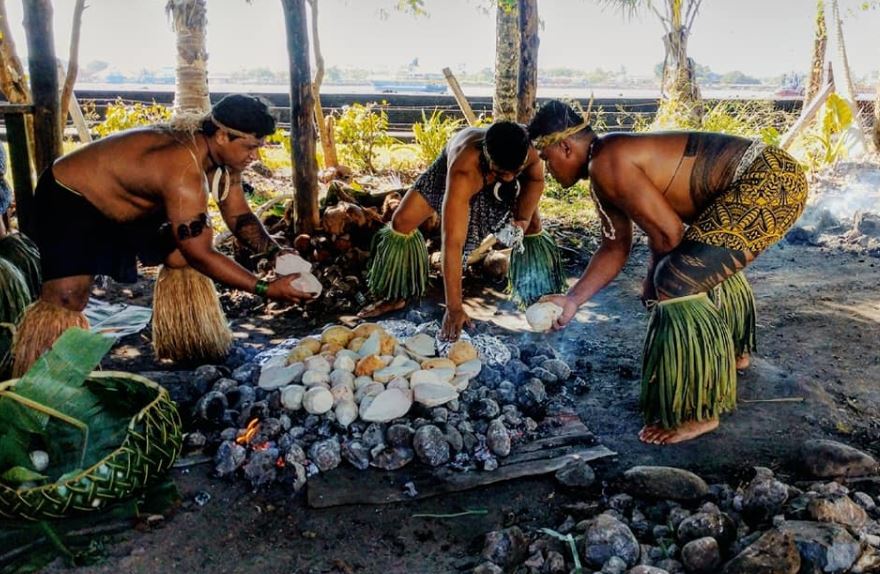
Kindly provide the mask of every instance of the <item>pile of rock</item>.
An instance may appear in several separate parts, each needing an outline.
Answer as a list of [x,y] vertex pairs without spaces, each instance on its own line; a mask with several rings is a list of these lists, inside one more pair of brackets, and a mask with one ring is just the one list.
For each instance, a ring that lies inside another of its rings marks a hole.
[[[472,571],[476,574],[511,572],[526,574],[566,574],[576,566],[567,535],[574,541],[583,573],[613,574],[751,574],[756,572],[795,573],[802,572],[864,573],[880,571],[880,515],[876,460],[871,456],[843,444],[824,440],[807,440],[799,456],[804,474],[812,479],[794,484],[785,484],[768,468],[755,467],[751,481],[735,489],[725,484],[708,485],[702,478],[685,470],[666,467],[634,467],[625,472],[615,489],[607,489],[597,503],[581,502],[569,506],[567,519],[553,531],[543,530],[528,533],[515,526],[487,534],[479,565]],[[859,487],[844,487],[845,477],[868,476],[867,480],[853,481]]]
[[300,489],[310,474],[329,471],[345,461],[357,468],[399,469],[414,460],[433,467],[444,465],[456,470],[494,470],[516,443],[546,435],[547,430],[541,425],[546,413],[559,413],[569,409],[572,393],[586,392],[587,386],[547,343],[529,343],[518,346],[486,334],[444,345],[437,340],[437,322],[419,325],[404,321],[365,323],[352,329],[334,324],[319,334],[273,350],[237,368],[229,377],[219,377],[196,405],[194,418],[198,429],[189,442],[194,446],[205,444],[210,452],[215,447],[215,470],[219,476],[231,476],[240,470],[256,486],[280,480]]

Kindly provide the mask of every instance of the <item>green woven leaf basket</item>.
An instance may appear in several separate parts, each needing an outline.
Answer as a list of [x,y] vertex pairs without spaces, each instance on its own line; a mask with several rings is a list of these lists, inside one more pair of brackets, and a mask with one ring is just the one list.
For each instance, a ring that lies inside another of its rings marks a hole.
[[[53,481],[42,484],[22,485],[16,489],[0,481],[0,516],[16,519],[40,520],[60,518],[76,513],[99,511],[112,503],[136,493],[168,470],[179,454],[182,441],[181,423],[177,408],[165,389],[144,377],[126,372],[91,372],[83,385],[99,397],[98,403],[105,407],[115,392],[137,389],[135,398],[126,397],[129,408],[134,401],[145,402],[139,410],[127,420],[117,415],[120,408],[117,404],[111,408],[117,412],[111,417],[96,416],[94,421],[68,421],[63,409],[48,409],[50,418],[60,427],[75,428],[77,422],[85,424],[85,430],[81,433],[89,443],[81,446],[81,450],[71,449],[71,455],[92,463],[81,470],[64,473]],[[39,416],[46,414],[47,410],[15,394],[19,379],[0,383],[0,402],[11,401],[19,408]],[[108,420],[117,420],[116,427],[92,428],[96,423],[105,424]],[[115,448],[100,447],[115,438],[121,438]],[[98,454],[104,455],[95,462],[88,459]],[[51,463],[45,474],[51,477],[53,468]]]

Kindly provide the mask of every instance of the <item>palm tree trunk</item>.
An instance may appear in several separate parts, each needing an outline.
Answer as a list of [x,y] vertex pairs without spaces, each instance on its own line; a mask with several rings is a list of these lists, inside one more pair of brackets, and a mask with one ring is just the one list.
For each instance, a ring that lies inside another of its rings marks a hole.
[[52,164],[62,151],[59,115],[59,94],[57,61],[54,47],[53,14],[51,0],[31,0],[24,3],[24,19],[28,48],[28,65],[34,109],[33,116],[35,157],[34,164],[36,172],[40,173]]
[[873,145],[873,138],[869,139],[865,136],[865,127],[862,119],[862,115],[858,105],[857,92],[852,79],[851,69],[848,60],[843,31],[842,20],[840,16],[838,0],[832,0],[833,16],[835,21],[839,56],[843,67],[844,81],[849,94],[847,99],[853,114],[853,119],[858,130],[858,135],[861,142],[865,147],[866,151],[875,151],[870,149]]
[[292,160],[294,168],[294,199],[287,207],[285,216],[294,234],[310,233],[319,227],[318,190],[316,155],[316,136],[313,119],[315,105],[310,74],[308,27],[305,6],[306,0],[282,0],[285,18],[290,72],[291,136]]
[[517,120],[517,96],[519,61],[520,50],[518,5],[516,0],[498,0],[496,11],[496,46],[495,69],[495,91],[493,101],[493,120]]
[[823,76],[827,43],[827,29],[825,15],[825,4],[824,0],[817,0],[816,27],[810,71],[810,77],[804,97],[803,107],[805,107],[816,97],[823,85]]
[[320,98],[320,90],[325,70],[324,59],[321,51],[318,30],[318,0],[308,0],[311,11],[312,38],[316,67],[316,71],[313,86],[313,90],[315,119],[318,127],[323,154],[325,167],[337,167],[338,161],[332,130],[332,120],[325,119]]
[[206,113],[210,108],[210,101],[207,76],[207,68],[206,29],[207,25],[206,8],[206,0],[168,0],[166,11],[172,18],[173,28],[176,33],[177,55],[176,81],[174,111],[175,114],[190,112]]
[[696,74],[694,62],[687,54],[687,43],[689,31],[686,27],[680,25],[675,27],[664,38],[664,44],[666,52],[664,70],[662,82],[662,95],[661,107],[667,111],[658,115],[664,115],[668,112],[677,117],[683,117],[686,123],[691,123],[698,126],[703,115],[703,109],[700,91],[696,79]]
[[533,117],[536,110],[536,102],[538,46],[539,48],[537,0],[519,0],[519,24],[520,48],[518,74],[518,84],[517,121],[526,125]]

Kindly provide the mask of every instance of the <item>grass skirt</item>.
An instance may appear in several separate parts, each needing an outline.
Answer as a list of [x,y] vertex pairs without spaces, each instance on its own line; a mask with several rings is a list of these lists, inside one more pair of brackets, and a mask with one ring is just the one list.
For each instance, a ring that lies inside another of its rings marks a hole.
[[424,239],[420,231],[416,230],[409,234],[404,234],[394,231],[389,224],[375,234],[371,247],[371,259],[367,277],[368,288],[373,296],[381,300],[391,300],[417,298],[422,296],[427,289],[428,273],[428,254]]
[[154,289],[152,330],[154,351],[157,358],[178,361],[215,361],[224,359],[232,344],[232,334],[220,304],[217,292],[212,280],[190,267],[176,269],[162,266]]
[[559,250],[551,235],[544,230],[536,234],[525,236],[523,240],[523,252],[518,252],[514,248],[510,258],[508,289],[514,302],[521,307],[525,307],[535,302],[544,295],[563,292],[566,287],[565,275]]
[[736,376],[733,343],[730,333],[720,314],[704,292],[661,302],[654,307],[649,323],[644,346],[641,391],[641,404],[646,424],[660,423],[665,428],[675,428],[684,422],[708,420],[736,407]]
[[42,280],[39,251],[35,243],[26,236],[20,233],[12,233],[0,238],[0,258],[5,259],[17,267],[22,273],[27,284],[32,300],[39,298]]
[[708,293],[710,299],[714,302],[731,333],[733,340],[735,356],[740,357],[751,354],[756,351],[756,315],[754,294],[750,285],[742,272],[738,272],[721,283]]
[[15,333],[13,347],[13,367],[12,376],[16,378],[21,377],[40,356],[50,349],[55,342],[68,328],[77,327],[88,330],[90,324],[83,313],[71,310],[40,299],[26,309]]

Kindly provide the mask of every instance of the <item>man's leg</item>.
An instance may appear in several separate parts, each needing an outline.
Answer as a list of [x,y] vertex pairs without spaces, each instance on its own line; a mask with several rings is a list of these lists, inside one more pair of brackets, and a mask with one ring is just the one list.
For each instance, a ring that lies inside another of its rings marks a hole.
[[[719,423],[718,415],[735,401],[735,372],[731,373],[733,357],[733,348],[729,330],[717,310],[707,297],[699,297],[741,270],[754,259],[754,254],[687,240],[658,263],[654,277],[655,287],[660,303],[652,318],[652,327],[657,326],[659,335],[650,333],[646,342],[642,397],[644,410],[654,419],[658,408],[653,403],[665,394],[693,392],[697,396],[677,397],[668,401],[691,406],[689,411],[669,413],[668,405],[659,407],[659,411],[666,413],[667,421],[656,422],[649,419],[639,435],[642,441],[654,444],[669,444],[689,440],[715,429]],[[669,328],[679,335],[670,341],[663,338],[663,321],[669,321]],[[672,360],[672,356],[682,359],[682,364]]]
[[70,327],[89,328],[88,322],[82,312],[87,304],[93,281],[93,275],[80,275],[44,281],[40,299],[26,310],[16,330],[13,347],[14,362],[13,369],[13,377],[21,377],[39,357],[50,348],[61,334]]
[[[368,285],[372,294],[379,300],[366,307],[357,315],[362,318],[375,317],[404,308],[408,297],[422,295],[424,290],[424,277],[427,273],[427,254],[422,236],[418,229],[435,211],[419,191],[411,188],[404,196],[395,212],[389,225],[378,232],[374,241],[371,265],[368,274]],[[403,275],[399,281],[392,281],[390,271]]]

